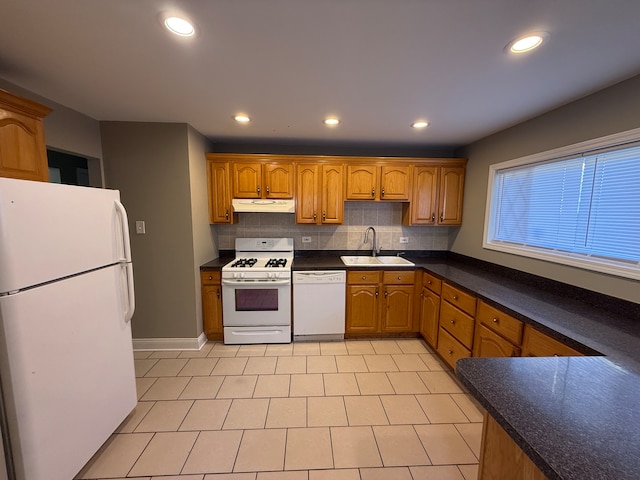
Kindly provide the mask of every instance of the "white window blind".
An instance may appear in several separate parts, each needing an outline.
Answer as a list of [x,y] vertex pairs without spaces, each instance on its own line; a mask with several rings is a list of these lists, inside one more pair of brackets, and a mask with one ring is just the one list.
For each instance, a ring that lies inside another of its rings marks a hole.
[[640,278],[640,146],[614,148],[594,153],[587,153],[570,158],[556,159],[494,169],[491,181],[490,204],[485,242],[486,247],[583,267],[633,278]]

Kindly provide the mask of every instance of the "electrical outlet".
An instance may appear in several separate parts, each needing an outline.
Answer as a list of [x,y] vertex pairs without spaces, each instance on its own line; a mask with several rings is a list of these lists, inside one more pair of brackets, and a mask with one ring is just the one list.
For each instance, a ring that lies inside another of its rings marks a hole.
[[135,224],[136,230],[136,234],[146,234],[146,230],[145,221],[136,221]]
[[302,239],[302,243],[310,243],[312,242],[312,238],[309,236],[303,236]]
[[408,244],[409,242],[409,237],[400,237],[399,239],[399,243],[402,244]]

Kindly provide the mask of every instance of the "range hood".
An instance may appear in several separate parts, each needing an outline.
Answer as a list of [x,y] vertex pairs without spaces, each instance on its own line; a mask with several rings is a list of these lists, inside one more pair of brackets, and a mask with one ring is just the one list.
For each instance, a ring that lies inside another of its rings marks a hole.
[[295,213],[295,201],[291,199],[274,200],[268,199],[232,199],[232,205],[235,212],[255,212],[278,213]]

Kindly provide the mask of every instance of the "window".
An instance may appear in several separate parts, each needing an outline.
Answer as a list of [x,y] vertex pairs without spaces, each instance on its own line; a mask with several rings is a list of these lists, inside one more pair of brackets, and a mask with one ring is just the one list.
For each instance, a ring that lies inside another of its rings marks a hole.
[[640,280],[640,141],[640,130],[636,131],[491,166],[484,241],[485,248],[531,257]]

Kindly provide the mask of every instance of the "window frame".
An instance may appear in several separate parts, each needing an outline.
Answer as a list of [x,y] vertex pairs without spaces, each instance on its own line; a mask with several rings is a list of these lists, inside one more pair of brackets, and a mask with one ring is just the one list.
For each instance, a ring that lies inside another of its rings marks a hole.
[[498,173],[503,170],[526,166],[543,162],[566,160],[580,155],[592,153],[603,149],[624,148],[640,141],[640,128],[635,129],[598,138],[494,164],[489,165],[488,182],[482,247],[486,249],[559,264],[636,280],[640,280],[640,262],[633,262],[596,257],[578,253],[564,252],[538,247],[517,244],[494,240],[495,224],[493,215],[497,196],[494,190]]

